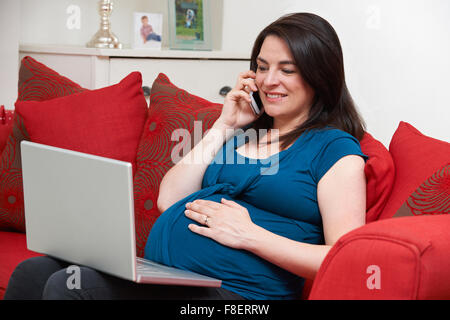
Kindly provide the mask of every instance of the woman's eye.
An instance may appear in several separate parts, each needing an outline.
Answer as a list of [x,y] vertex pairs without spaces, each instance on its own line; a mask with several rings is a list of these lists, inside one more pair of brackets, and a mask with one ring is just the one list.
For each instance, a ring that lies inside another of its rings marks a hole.
[[282,71],[287,74],[291,74],[295,73],[295,70],[285,69],[282,70]]
[[260,71],[267,71],[267,67],[259,65],[258,64],[257,70]]

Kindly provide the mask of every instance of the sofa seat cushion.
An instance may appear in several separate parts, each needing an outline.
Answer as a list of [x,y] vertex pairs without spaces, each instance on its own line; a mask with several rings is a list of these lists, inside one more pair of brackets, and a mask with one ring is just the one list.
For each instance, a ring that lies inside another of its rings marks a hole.
[[42,255],[28,250],[27,251],[26,240],[26,235],[22,233],[2,231],[0,231],[0,299],[2,299],[4,295],[10,277],[16,266],[21,262],[29,258],[34,257]]

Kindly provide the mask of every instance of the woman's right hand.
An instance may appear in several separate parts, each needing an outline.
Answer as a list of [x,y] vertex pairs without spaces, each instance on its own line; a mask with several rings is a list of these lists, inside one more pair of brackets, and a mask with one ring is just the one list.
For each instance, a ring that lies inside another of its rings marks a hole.
[[250,93],[253,92],[258,91],[255,81],[256,73],[250,70],[249,71],[243,72],[239,75],[236,85],[227,95],[225,99],[221,115],[219,117],[216,122],[230,128],[236,129],[241,128],[252,122],[258,118],[262,112],[258,115],[255,114],[250,106],[251,102]]

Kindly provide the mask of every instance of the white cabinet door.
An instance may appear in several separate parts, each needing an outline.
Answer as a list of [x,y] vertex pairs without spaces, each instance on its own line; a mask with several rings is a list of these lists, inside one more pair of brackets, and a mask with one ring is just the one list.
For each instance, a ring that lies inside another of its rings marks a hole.
[[153,82],[160,72],[167,75],[173,84],[180,88],[187,90],[188,92],[213,102],[223,103],[223,97],[219,95],[219,90],[225,86],[234,87],[239,73],[249,69],[250,62],[246,60],[223,60],[179,59],[127,58],[112,58],[110,60],[110,84],[118,83],[122,79],[131,72],[136,71],[142,72],[143,80],[143,85],[151,87]]

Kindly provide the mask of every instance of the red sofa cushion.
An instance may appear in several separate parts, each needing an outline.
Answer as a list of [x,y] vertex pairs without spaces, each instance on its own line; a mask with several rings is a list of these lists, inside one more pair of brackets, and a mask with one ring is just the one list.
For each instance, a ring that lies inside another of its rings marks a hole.
[[141,73],[135,72],[127,76],[118,84],[96,90],[90,90],[67,96],[40,102],[28,101],[16,101],[16,111],[23,119],[26,129],[29,134],[31,141],[62,148],[134,163],[138,144],[147,115],[147,105],[142,89]]
[[330,251],[322,264],[316,277],[309,298],[316,299],[450,299],[450,232],[450,215],[431,216],[427,215],[419,217],[406,217],[395,219],[385,219],[371,223],[354,230],[340,238]]
[[367,186],[366,193],[366,223],[372,222],[378,220],[389,198],[394,184],[395,174],[395,166],[391,155],[384,145],[373,137],[373,136],[366,132],[363,138],[360,142],[362,152],[370,157],[365,164],[365,173]]
[[134,179],[136,242],[138,256],[143,256],[148,235],[152,226],[161,213],[157,207],[157,199],[159,191],[159,185],[164,175],[174,164],[171,158],[172,148],[180,142],[171,140],[171,136],[175,129],[183,128],[193,132],[194,121],[202,121],[203,132],[210,128],[220,114],[222,105],[207,101],[175,86],[166,75],[160,73],[152,86],[148,116],[139,145],[136,162],[137,170]]
[[[7,116],[6,121],[13,121],[11,132],[2,151],[0,162],[0,229],[13,229],[21,232],[25,232],[24,215],[23,192],[21,171],[20,144],[21,140],[29,140],[29,135],[23,123],[23,119],[12,111],[6,111]],[[22,59],[19,74],[19,90],[18,101],[42,101],[76,93],[87,90],[30,57],[27,56]],[[12,114],[14,114],[14,118],[10,119]]]
[[23,189],[20,149],[20,142],[23,140],[29,140],[29,136],[25,128],[21,117],[15,114],[12,130],[5,147],[2,153],[0,165],[0,230],[5,229],[12,229],[21,232],[25,232],[24,210]]
[[16,266],[21,262],[31,257],[40,256],[40,254],[27,250],[26,241],[26,235],[22,233],[0,231],[0,299],[3,298],[9,279]]
[[406,216],[411,215],[413,216],[431,214],[450,214],[450,177],[449,173],[450,169],[450,143],[438,140],[424,135],[411,125],[405,122],[400,122],[398,127],[392,138],[389,149],[394,161],[396,167],[395,182],[391,195],[380,218],[386,218]]
[[135,166],[135,160],[137,147],[147,115],[147,106],[141,87],[142,82],[140,73],[132,73],[116,85],[92,91],[87,90],[72,95],[39,102],[31,101],[16,101],[16,111],[13,131],[2,154],[0,178],[0,228],[7,228],[25,232],[24,222],[23,193],[20,159],[20,141],[27,140],[130,162]]

